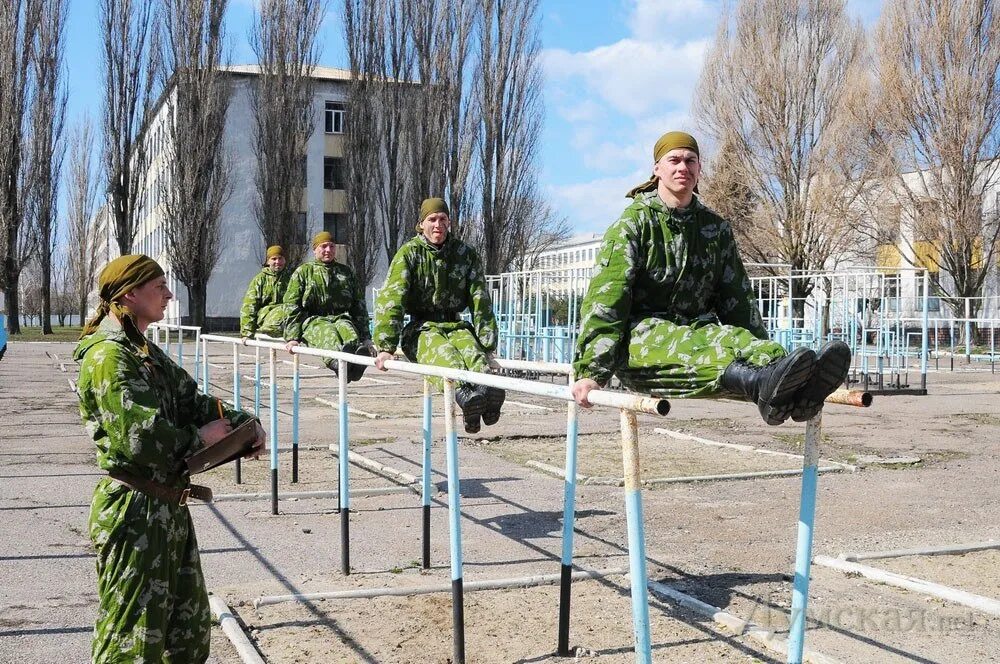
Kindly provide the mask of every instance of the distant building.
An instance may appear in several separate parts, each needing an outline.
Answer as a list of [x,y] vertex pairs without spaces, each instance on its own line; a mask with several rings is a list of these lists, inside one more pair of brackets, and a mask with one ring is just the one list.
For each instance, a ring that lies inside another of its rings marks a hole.
[[[261,269],[265,248],[263,238],[254,216],[256,157],[254,151],[254,120],[251,99],[251,89],[260,70],[255,64],[228,67],[232,88],[224,136],[225,147],[232,159],[231,185],[233,193],[222,210],[221,221],[222,250],[207,288],[206,314],[211,327],[236,327],[243,295],[250,280]],[[316,66],[313,76],[313,114],[317,123],[306,144],[304,169],[305,189],[299,216],[307,238],[322,230],[330,231],[339,245],[346,239],[344,133],[350,71]],[[177,322],[188,315],[186,287],[175,276],[167,256],[160,180],[169,177],[166,148],[169,135],[166,116],[169,106],[162,99],[149,119],[143,138],[147,143],[150,165],[145,190],[140,198],[140,218],[133,251],[153,256],[167,271],[168,283],[175,296],[167,311],[167,321]],[[102,256],[98,269],[119,254],[106,210],[102,209],[97,216]]]
[[603,237],[598,234],[584,234],[574,236],[562,243],[540,252],[534,265],[535,269],[548,269],[559,268],[563,269],[592,268]]

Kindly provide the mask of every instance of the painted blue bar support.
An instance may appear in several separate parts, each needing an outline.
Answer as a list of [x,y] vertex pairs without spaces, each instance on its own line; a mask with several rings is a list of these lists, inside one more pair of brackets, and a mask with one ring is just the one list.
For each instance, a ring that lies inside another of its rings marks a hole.
[[[194,370],[196,376],[202,370],[201,365],[202,357],[207,355],[207,342],[204,346],[204,353],[202,353],[203,343],[200,339],[200,331],[196,330],[195,333],[195,347]],[[206,383],[203,387],[203,393],[208,394],[209,390],[208,389],[207,381],[204,382]],[[207,356],[204,360],[207,366]]]
[[270,436],[271,492],[272,514],[278,515],[278,449],[279,445],[278,436],[278,415],[277,392],[276,359],[276,351],[272,347],[269,351],[270,411]]
[[635,413],[621,408],[621,425],[626,511],[630,570],[631,599],[632,599],[635,660],[638,664],[652,664],[648,600],[644,526],[642,511],[642,504],[637,422]]
[[299,461],[298,457],[299,449],[299,410],[300,388],[300,367],[299,363],[300,357],[294,354],[292,362],[293,370],[292,393],[293,406],[292,413],[292,483],[298,483],[298,469]]
[[432,418],[433,412],[430,382],[425,378],[423,382],[423,445],[422,468],[422,569],[430,569],[430,517],[431,495],[431,455],[432,433]]
[[350,506],[349,485],[349,441],[347,391],[347,362],[343,360],[338,360],[339,418],[339,486],[338,499],[341,522],[341,570],[344,575],[350,575],[350,552],[349,521]]
[[[929,273],[925,270],[923,276],[922,313],[921,356],[921,389],[926,390],[927,384],[928,346],[928,330],[929,306]],[[935,321],[935,345],[937,342],[936,325]]]
[[[233,343],[233,403],[236,410],[241,410],[241,383],[239,357],[239,346]],[[241,459],[235,460],[235,480],[236,484],[242,484],[241,469]],[[207,350],[206,352],[206,364],[207,362]]]
[[255,359],[254,382],[254,415],[259,419],[260,415],[261,385],[260,347],[255,347]]
[[453,618],[453,661],[457,664],[465,664],[464,603],[460,500],[460,484],[458,454],[458,440],[455,428],[455,386],[453,380],[444,380],[444,401],[446,440],[448,499],[449,511],[450,547],[452,586]]
[[792,664],[801,664],[804,650],[804,635],[807,615],[808,593],[818,473],[819,445],[822,422],[822,412],[808,421],[806,427],[798,536],[793,587],[787,663]]
[[[573,654],[569,646],[569,632],[571,597],[571,579],[573,560],[573,536],[575,521],[575,502],[577,467],[578,421],[577,403],[570,401],[567,408],[567,425],[564,491],[564,501],[559,614],[557,655],[569,657]],[[570,374],[569,385],[575,381]]]
[[[206,360],[201,367],[202,389],[202,394],[208,395],[210,391],[209,388],[209,364]],[[196,369],[196,376],[197,374],[197,367]],[[201,343],[207,343],[206,341]],[[197,350],[197,343],[196,348]],[[207,355],[207,348],[206,353]]]
[[184,368],[183,361],[183,338],[184,330],[179,328],[178,330],[177,353],[177,363],[182,369]]

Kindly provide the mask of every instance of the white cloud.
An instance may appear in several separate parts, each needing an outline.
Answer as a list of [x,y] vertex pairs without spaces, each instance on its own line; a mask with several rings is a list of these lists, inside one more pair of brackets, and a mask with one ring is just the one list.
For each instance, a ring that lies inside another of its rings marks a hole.
[[628,203],[625,194],[628,190],[649,176],[642,171],[636,171],[627,175],[595,179],[585,182],[551,186],[548,188],[549,198],[554,205],[558,213],[566,216],[571,226],[579,233],[602,233],[617,219]]
[[719,10],[715,3],[711,3],[706,0],[635,0],[633,9],[630,15],[629,24],[633,36],[643,41],[655,41],[666,40],[676,42],[682,42],[698,36],[702,36],[714,30],[715,20]]
[[587,90],[594,93],[607,105],[631,117],[637,117],[665,105],[687,105],[698,79],[708,42],[701,40],[675,45],[664,42],[650,42],[627,38],[606,46],[601,46],[590,51],[573,53],[562,49],[547,49],[543,54],[546,77],[550,84],[558,85],[580,79]]

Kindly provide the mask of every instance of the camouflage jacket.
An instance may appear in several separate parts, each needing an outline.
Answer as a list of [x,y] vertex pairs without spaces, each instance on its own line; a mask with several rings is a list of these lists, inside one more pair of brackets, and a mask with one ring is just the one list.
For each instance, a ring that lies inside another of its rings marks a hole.
[[286,269],[276,272],[271,267],[264,267],[251,281],[247,289],[240,311],[240,336],[245,337],[252,337],[257,330],[258,314],[263,307],[282,303],[283,297],[291,276],[291,270]]
[[[82,339],[75,350],[74,358],[80,365],[78,388],[81,414],[85,427],[96,443],[99,467],[105,471],[120,470],[144,478],[179,487],[184,485],[187,473],[182,460],[205,447],[197,429],[218,418],[218,399],[200,393],[195,381],[150,341],[147,354],[129,340],[118,322],[109,317],[104,319],[96,332]],[[223,412],[234,426],[253,418],[249,413],[224,407]]]
[[391,261],[384,286],[379,292],[375,308],[374,344],[381,351],[393,352],[398,345],[405,313],[411,317],[410,325],[421,325],[425,322],[458,321],[461,313],[468,308],[471,312],[473,329],[480,343],[487,352],[495,351],[498,338],[497,326],[480,259],[474,249],[450,235],[440,247],[433,246],[423,235],[418,235],[402,245]]
[[291,276],[282,301],[291,308],[285,327],[285,340],[302,340],[303,327],[315,317],[345,315],[350,317],[363,341],[370,338],[369,319],[363,293],[352,270],[344,264],[334,261],[328,264],[314,259],[298,267]]
[[632,327],[644,318],[657,317],[682,325],[719,322],[747,329],[758,338],[768,338],[729,223],[695,199],[689,207],[679,212],[665,206],[656,191],[637,194],[618,220],[605,233],[582,309],[583,317],[573,365],[577,378],[591,378],[604,386],[618,367],[627,362],[628,340]]

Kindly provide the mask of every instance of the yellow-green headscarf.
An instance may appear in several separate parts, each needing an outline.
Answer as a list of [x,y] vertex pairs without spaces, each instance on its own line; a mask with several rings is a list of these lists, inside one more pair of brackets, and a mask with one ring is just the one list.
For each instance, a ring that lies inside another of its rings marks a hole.
[[266,257],[268,260],[274,257],[279,256],[284,257],[284,251],[282,246],[278,245],[272,245],[267,248],[266,253]]
[[312,241],[312,248],[314,249],[318,247],[318,246],[327,242],[334,242],[333,236],[330,232],[326,231],[321,231],[315,235]]
[[[675,149],[682,148],[690,149],[700,156],[699,146],[693,136],[685,132],[673,131],[664,134],[656,141],[653,151],[653,158],[654,164],[670,151]],[[658,179],[654,174],[649,179],[633,188],[626,194],[626,198],[634,198],[638,193],[655,190],[657,186]]]
[[425,199],[422,203],[420,209],[420,215],[415,228],[417,233],[422,233],[421,223],[429,215],[442,212],[450,215],[449,207],[443,198],[434,197]]
[[81,338],[95,332],[103,319],[111,312],[119,321],[126,335],[133,343],[146,352],[147,348],[145,336],[139,331],[135,317],[131,310],[119,301],[123,296],[134,289],[165,274],[163,269],[157,262],[145,255],[122,255],[113,260],[104,267],[98,278],[99,296],[100,300],[95,316],[88,321],[81,334]]

